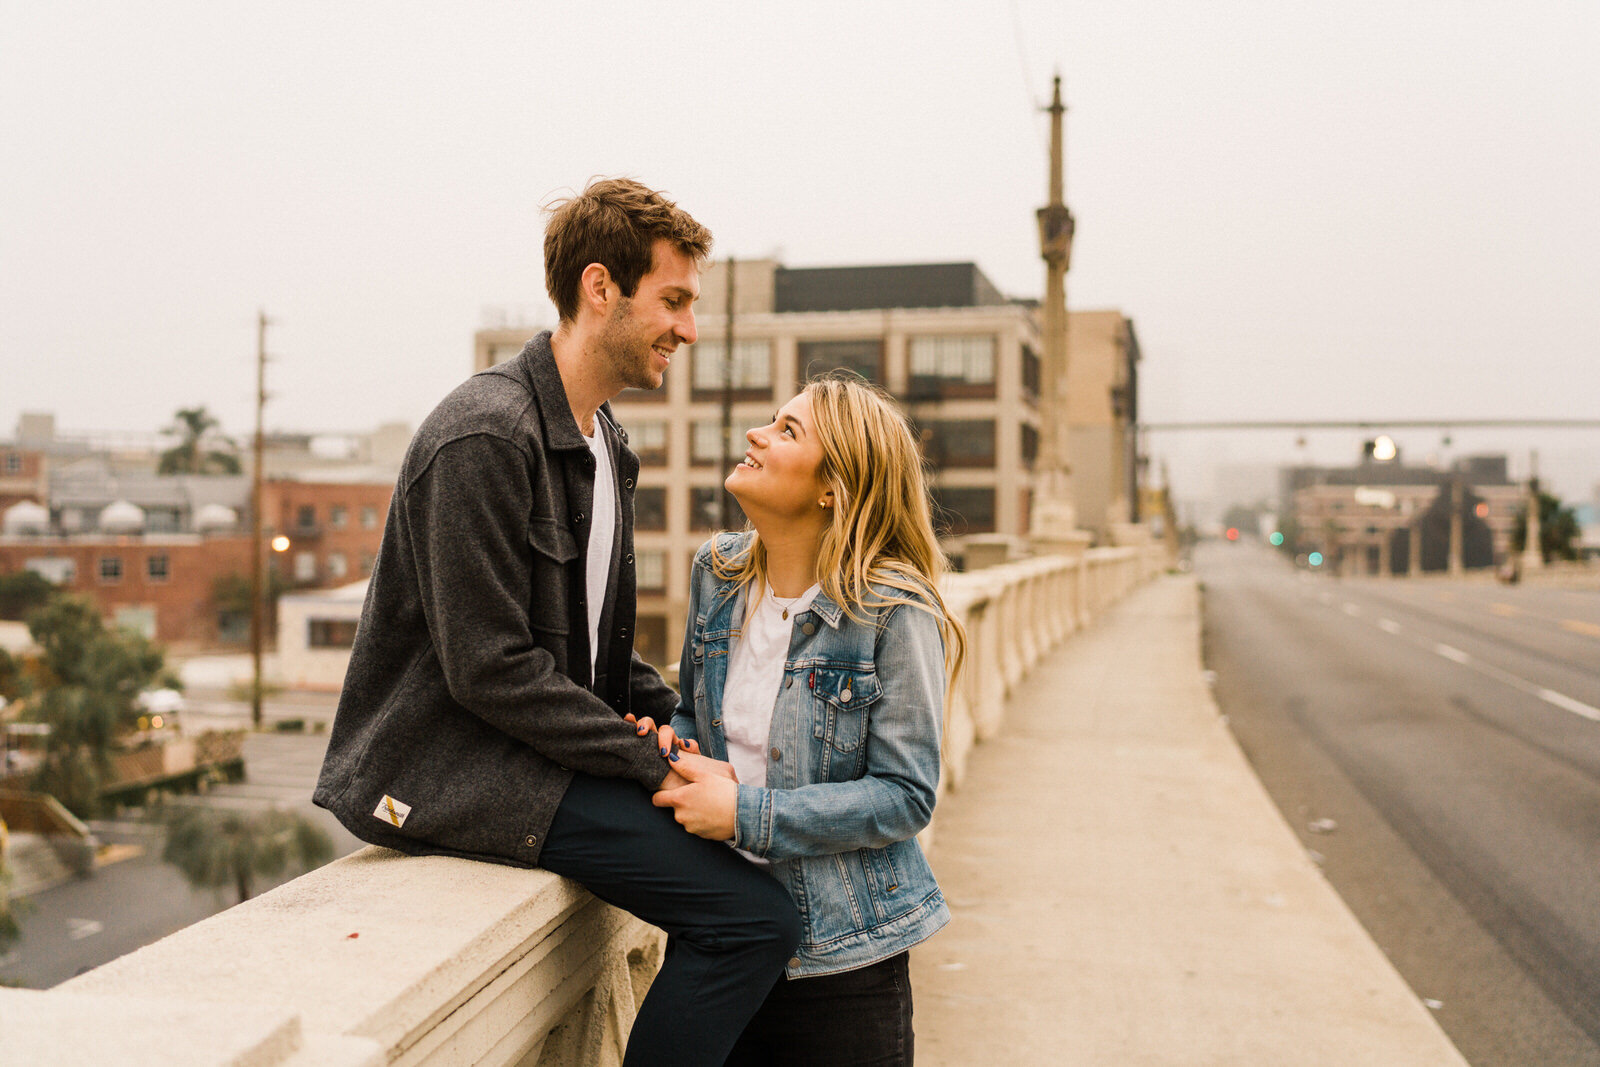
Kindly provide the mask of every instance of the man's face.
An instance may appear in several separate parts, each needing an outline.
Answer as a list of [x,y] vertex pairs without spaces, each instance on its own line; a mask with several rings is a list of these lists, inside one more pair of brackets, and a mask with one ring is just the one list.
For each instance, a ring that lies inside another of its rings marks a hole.
[[600,346],[606,358],[608,371],[620,388],[659,389],[672,356],[680,344],[692,344],[697,338],[693,307],[700,294],[699,269],[695,261],[666,239],[658,239],[653,248],[652,268],[640,280],[633,298],[620,297],[600,334]]

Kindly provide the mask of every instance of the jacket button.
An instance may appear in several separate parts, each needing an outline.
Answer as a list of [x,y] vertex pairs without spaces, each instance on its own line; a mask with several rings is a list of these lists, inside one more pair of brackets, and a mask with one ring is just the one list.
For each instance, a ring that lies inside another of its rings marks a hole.
[[792,957],[788,962],[788,967],[798,967],[802,961],[797,957]]
[[624,487],[630,490],[634,488],[634,480],[631,478],[625,480]]
[[632,553],[628,553],[625,558],[625,562],[631,566],[634,562],[634,556]]
[[618,636],[623,639],[627,638],[629,633],[627,627],[623,627],[618,629]]
[[572,521],[575,525],[583,522],[585,516],[581,511],[574,514]]
[[769,755],[771,759],[775,761],[781,760],[781,751],[777,746],[770,749]]
[[536,845],[537,841],[536,835],[530,835],[525,836],[524,842],[526,846],[532,847]]
[[722,719],[719,718],[711,720],[711,725],[715,727],[720,727],[722,724]]
[[815,632],[815,625],[810,622],[806,622],[801,627],[803,634],[807,636],[812,636]]
[[840,694],[842,702],[849,702],[852,698],[853,694],[851,688],[845,687]]

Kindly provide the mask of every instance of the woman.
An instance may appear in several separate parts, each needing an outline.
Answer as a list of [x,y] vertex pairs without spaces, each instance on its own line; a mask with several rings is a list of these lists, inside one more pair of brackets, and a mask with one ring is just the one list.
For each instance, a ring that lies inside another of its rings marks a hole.
[[[694,559],[678,710],[659,736],[688,785],[656,793],[656,804],[673,807],[677,821],[699,836],[728,841],[783,882],[799,906],[805,931],[799,950],[728,1058],[727,1064],[911,1064],[913,1042],[907,950],[948,923],[948,909],[914,837],[931,819],[939,776],[947,646],[958,664],[964,635],[937,591],[943,560],[932,528],[919,453],[903,416],[889,397],[864,381],[829,378],[811,383],[779,411],[771,425],[749,430],[746,458],[725,480],[754,529],[712,538]],[[707,759],[731,762],[738,780],[716,774]]]

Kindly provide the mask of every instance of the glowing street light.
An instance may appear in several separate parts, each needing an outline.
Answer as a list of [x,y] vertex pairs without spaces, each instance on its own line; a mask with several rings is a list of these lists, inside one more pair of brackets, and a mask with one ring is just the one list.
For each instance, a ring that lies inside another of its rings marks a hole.
[[271,542],[271,546],[274,551],[281,553],[288,550],[291,543],[288,537],[280,534],[274,537]]

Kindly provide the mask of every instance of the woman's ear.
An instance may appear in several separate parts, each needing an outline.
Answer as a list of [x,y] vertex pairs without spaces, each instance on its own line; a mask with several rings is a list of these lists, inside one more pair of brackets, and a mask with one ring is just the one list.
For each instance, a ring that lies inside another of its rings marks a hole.
[[835,501],[834,492],[830,489],[824,492],[819,500],[819,506],[825,509],[831,509],[834,505]]

